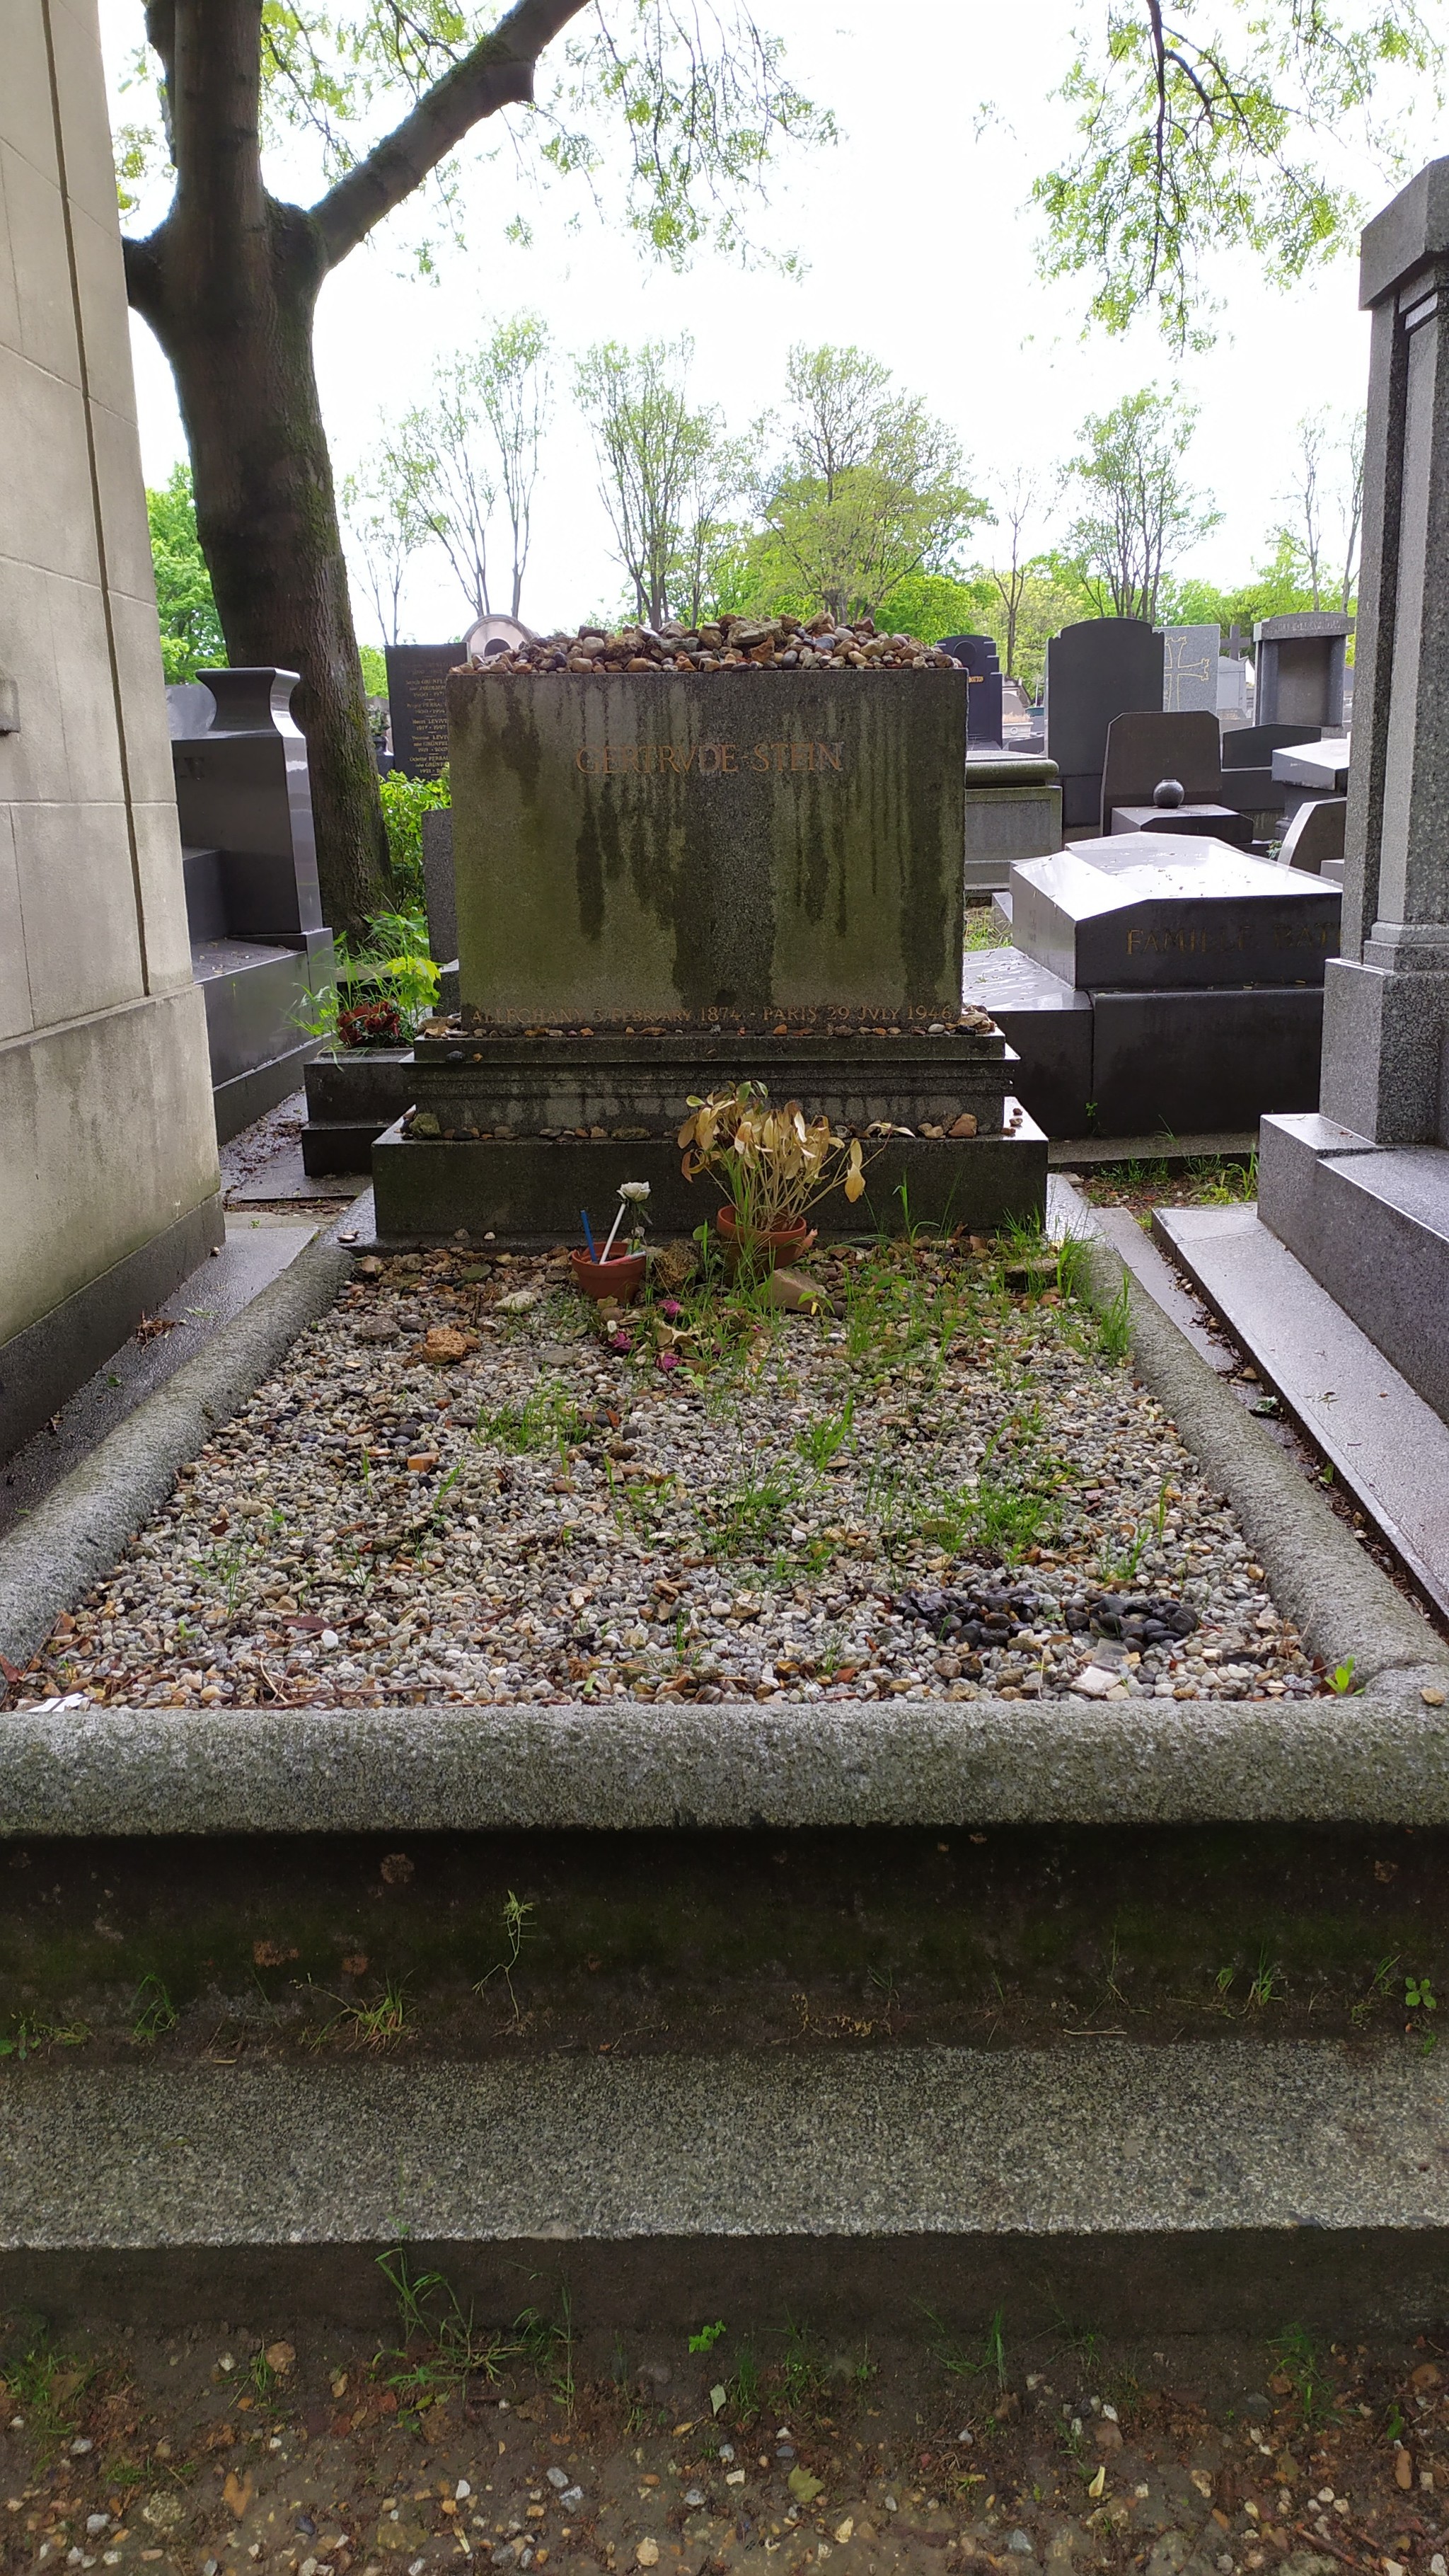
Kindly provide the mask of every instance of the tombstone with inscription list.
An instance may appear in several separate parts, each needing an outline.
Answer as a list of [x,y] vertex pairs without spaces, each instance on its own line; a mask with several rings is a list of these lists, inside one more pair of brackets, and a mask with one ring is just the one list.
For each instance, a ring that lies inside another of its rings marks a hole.
[[446,686],[448,672],[464,660],[464,646],[459,644],[389,646],[385,648],[393,765],[410,778],[438,778],[448,758]]

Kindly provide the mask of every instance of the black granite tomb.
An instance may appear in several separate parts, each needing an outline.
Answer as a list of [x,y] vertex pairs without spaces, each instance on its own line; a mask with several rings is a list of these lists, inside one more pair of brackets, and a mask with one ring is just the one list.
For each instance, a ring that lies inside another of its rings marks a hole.
[[1099,618],[1070,625],[1047,643],[1046,734],[1048,755],[1058,764],[1063,788],[1063,818],[1065,827],[1099,826],[1108,727],[1116,717],[1130,710],[1162,711],[1163,651],[1161,635],[1143,620]]
[[385,652],[394,767],[415,778],[437,778],[448,760],[447,673],[465,660],[463,643],[456,644],[387,646]]

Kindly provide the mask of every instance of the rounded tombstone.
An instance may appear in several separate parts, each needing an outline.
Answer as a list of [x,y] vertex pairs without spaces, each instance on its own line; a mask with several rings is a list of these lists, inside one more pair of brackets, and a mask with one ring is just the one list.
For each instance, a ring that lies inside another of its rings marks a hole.
[[496,614],[483,617],[475,622],[465,638],[464,651],[466,661],[481,664],[516,649],[519,645],[537,640],[532,630],[513,618]]
[[1173,809],[1181,807],[1186,799],[1183,784],[1175,779],[1164,779],[1154,788],[1152,802],[1156,809]]

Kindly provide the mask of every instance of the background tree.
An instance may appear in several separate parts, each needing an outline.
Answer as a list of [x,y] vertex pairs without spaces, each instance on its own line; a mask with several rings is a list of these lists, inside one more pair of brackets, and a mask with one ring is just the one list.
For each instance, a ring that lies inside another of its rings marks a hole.
[[633,353],[617,342],[598,343],[579,361],[575,395],[593,430],[600,471],[600,493],[614,536],[616,555],[633,587],[635,616],[656,629],[671,615],[671,587],[679,598],[702,593],[708,530],[718,528],[733,469],[715,410],[691,410],[686,389],[694,344],[686,333],[675,343],[649,342]]
[[357,473],[345,477],[342,488],[342,512],[354,556],[385,642],[396,645],[401,639],[401,602],[408,566],[432,534],[409,472],[401,471],[390,447],[386,442]]
[[[324,0],[304,10],[272,0],[145,0],[144,33],[158,67],[163,140],[132,125],[123,142],[128,194],[138,199],[158,167],[175,173],[168,207],[148,235],[125,241],[127,289],[171,363],[192,462],[199,534],[231,660],[297,667],[303,680],[294,704],[307,734],[324,906],[335,928],[357,931],[388,896],[388,859],[313,354],[313,314],[326,279],[376,228],[429,183],[482,120],[533,103],[539,57],[574,30],[548,109],[513,125],[519,151],[546,171],[590,173],[606,126],[628,153],[627,175],[613,196],[622,222],[660,255],[680,261],[707,235],[739,248],[780,138],[823,139],[831,126],[782,75],[780,46],[733,0],[602,0],[516,0],[501,13],[448,0]],[[267,188],[262,154],[291,130],[307,135],[325,163],[325,185],[310,206],[286,202]]]
[[202,668],[226,666],[227,652],[206,565],[200,545],[189,468],[178,462],[163,490],[146,492],[165,680],[169,683],[192,680]]
[[1003,624],[999,650],[1003,671],[1018,678],[1018,631],[1029,566],[1023,531],[1039,513],[1044,499],[1044,479],[1029,469],[1018,466],[999,484],[992,519],[1006,533],[1006,563],[991,565],[985,575],[998,596]]
[[441,546],[467,605],[469,622],[491,612],[488,573],[489,529],[497,494],[492,472],[491,438],[481,393],[482,361],[466,356],[438,364],[433,403],[409,410],[385,442],[386,464],[399,489],[410,491],[431,536]]
[[[850,616],[893,617],[891,601],[904,582],[923,573],[959,577],[956,550],[987,506],[964,485],[960,443],[916,398],[892,392],[889,371],[856,347],[797,348],[790,352],[787,377],[788,443],[783,456],[757,473],[754,498],[767,542],[764,555],[784,570],[802,605],[826,608],[837,620]],[[763,449],[768,424],[754,433]]]
[[1096,613],[1156,621],[1162,582],[1174,563],[1220,521],[1221,515],[1188,486],[1183,465],[1197,417],[1175,386],[1164,395],[1151,388],[1125,398],[1107,414],[1087,417],[1080,432],[1087,445],[1068,469],[1083,498],[1083,508],[1067,533],[1063,551],[1078,567],[1084,588],[1098,603]]
[[1325,596],[1331,589],[1342,612],[1347,613],[1355,591],[1363,496],[1364,416],[1360,414],[1335,424],[1320,416],[1307,416],[1298,423],[1294,481],[1287,496],[1293,516],[1273,533],[1280,552],[1287,552],[1315,611],[1328,604]]
[[476,380],[478,397],[492,433],[511,534],[511,616],[519,619],[523,577],[530,548],[532,507],[540,468],[541,446],[552,408],[552,375],[547,325],[538,314],[525,312],[496,325],[480,356]]
[[1374,164],[1389,185],[1403,182],[1400,119],[1413,98],[1442,95],[1443,40],[1414,0],[1340,13],[1325,0],[1271,0],[1252,10],[1217,11],[1200,0],[1182,0],[1169,24],[1158,0],[1115,0],[1104,10],[1081,13],[1082,40],[1059,94],[1078,108],[1076,151],[1033,186],[1046,223],[1039,265],[1047,276],[1080,275],[1091,284],[1090,316],[1116,333],[1147,312],[1176,346],[1204,345],[1211,335],[1202,271],[1226,250],[1245,249],[1268,279],[1286,286],[1310,267],[1351,247],[1366,209],[1335,171]]

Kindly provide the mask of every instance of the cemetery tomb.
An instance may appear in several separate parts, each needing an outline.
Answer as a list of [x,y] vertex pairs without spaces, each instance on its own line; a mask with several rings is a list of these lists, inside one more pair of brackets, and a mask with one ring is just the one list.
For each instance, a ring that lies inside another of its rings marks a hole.
[[193,973],[203,992],[218,1138],[225,1141],[293,1091],[317,1045],[302,1025],[309,997],[334,977],[332,934],[322,923],[306,743],[289,710],[298,674],[269,667],[218,669],[168,691],[172,752]]
[[961,664],[968,674],[968,741],[999,750],[1002,746],[1004,695],[997,648],[991,637],[964,635],[943,638],[939,649]]
[[1189,804],[1213,803],[1221,797],[1221,736],[1215,716],[1201,712],[1173,713],[1136,710],[1117,716],[1107,728],[1099,820],[1104,833],[1110,829],[1113,809],[1151,805],[1159,783],[1177,781]]
[[1163,631],[1163,675],[1162,708],[1170,712],[1205,711],[1215,716],[1218,712],[1220,627],[1210,624],[1166,627]]
[[968,761],[965,785],[965,890],[970,893],[1005,890],[1011,865],[1015,860],[1049,855],[1062,847],[1062,793],[1055,762],[1014,752],[999,758],[975,756]]
[[1113,719],[1130,710],[1163,710],[1163,655],[1160,635],[1144,620],[1095,619],[1069,625],[1048,643],[1046,667],[1046,748],[1062,776],[1064,827],[1099,826],[1108,729]]
[[[1352,761],[1346,779],[1343,954],[1327,971],[1321,1117],[1271,1116],[1264,1122],[1260,1217],[1435,1411],[1449,1420],[1449,1093],[1449,855],[1444,836],[1449,599],[1441,574],[1443,487],[1449,464],[1449,416],[1440,343],[1449,260],[1449,161],[1430,164],[1364,232],[1360,299],[1373,313]],[[1294,783],[1339,786],[1338,745],[1323,744],[1318,778]],[[1288,747],[1294,767],[1313,759]]]
[[[980,1013],[961,1014],[966,692],[947,658],[885,638],[880,655],[788,621],[760,630],[730,621],[732,663],[698,638],[699,661],[664,669],[623,645],[603,667],[548,640],[448,680],[460,998],[456,1025],[424,1033],[416,1050],[415,1118],[373,1149],[380,1229],[390,1237],[481,1231],[575,1232],[581,1196],[605,1199],[633,1166],[674,1204],[682,1189],[674,1137],[689,1095],[745,1075],[839,1124],[904,1130],[881,1140],[871,1192],[895,1188],[909,1165],[911,1206],[957,1207],[964,1222],[1041,1199],[1045,1147],[1011,1100],[1010,1051]],[[675,1213],[700,1222],[694,1194]]]
[[1325,963],[1338,949],[1340,900],[1336,887],[1215,842],[1138,831],[1083,844],[1012,870],[1012,951],[971,961],[966,997],[992,1014],[1021,1058],[1021,1096],[1050,1134],[1143,1137],[1166,1129],[1179,1136],[1236,1130],[1255,1124],[1268,1099],[1289,1093],[1307,1108],[1316,1099]]
[[409,777],[437,778],[448,759],[446,674],[465,657],[462,643],[385,647],[393,765]]
[[1336,612],[1307,612],[1276,616],[1255,623],[1256,667],[1256,721],[1261,725],[1280,723],[1337,731],[1343,726],[1346,641],[1354,620]]

